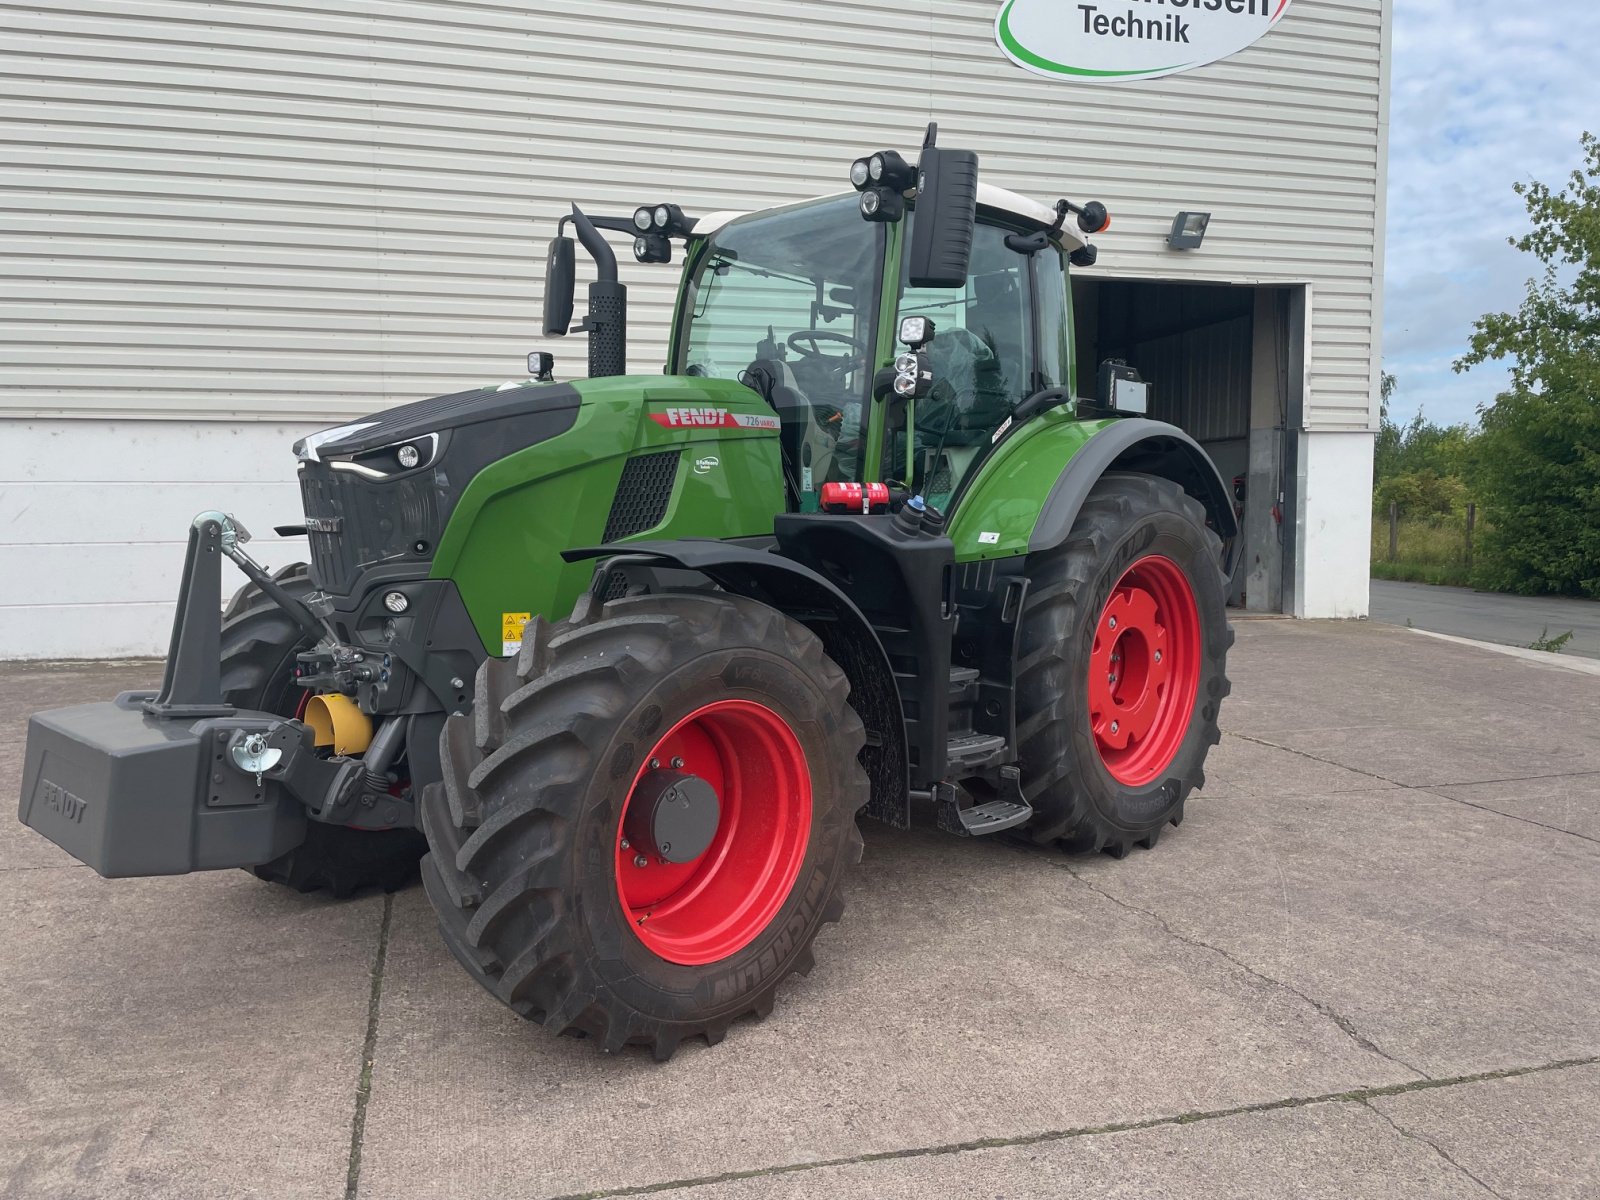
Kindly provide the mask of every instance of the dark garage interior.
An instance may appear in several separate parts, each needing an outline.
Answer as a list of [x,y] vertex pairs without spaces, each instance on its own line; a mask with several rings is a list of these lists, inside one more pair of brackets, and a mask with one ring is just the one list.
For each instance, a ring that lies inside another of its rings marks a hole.
[[1303,364],[1295,331],[1304,328],[1304,288],[1260,287],[1078,277],[1073,284],[1080,394],[1094,389],[1092,368],[1108,359],[1120,359],[1136,369],[1151,386],[1151,417],[1181,427],[1205,449],[1234,489],[1242,532],[1229,593],[1232,604],[1258,612],[1282,612],[1286,596],[1292,596],[1294,440],[1285,434],[1299,424]]

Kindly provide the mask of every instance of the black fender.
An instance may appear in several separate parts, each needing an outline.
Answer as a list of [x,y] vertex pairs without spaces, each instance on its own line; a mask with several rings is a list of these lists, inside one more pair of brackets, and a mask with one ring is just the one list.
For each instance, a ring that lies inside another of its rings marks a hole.
[[867,744],[860,759],[872,782],[867,815],[903,828],[909,825],[908,761],[905,730],[899,689],[887,654],[877,634],[855,603],[833,582],[807,566],[757,546],[709,539],[660,540],[568,550],[561,555],[568,563],[601,558],[595,581],[600,585],[614,569],[625,569],[630,563],[691,572],[732,593],[761,602],[808,626],[821,640],[828,655],[844,670],[851,685],[851,703],[867,728]]
[[1229,488],[1202,447],[1179,427],[1152,420],[1132,418],[1118,421],[1093,436],[1067,463],[1042,508],[1029,542],[1030,553],[1054,548],[1065,542],[1092,488],[1109,471],[1127,471],[1153,475],[1172,480],[1203,505],[1210,525],[1223,541],[1223,574],[1230,574],[1238,525]]

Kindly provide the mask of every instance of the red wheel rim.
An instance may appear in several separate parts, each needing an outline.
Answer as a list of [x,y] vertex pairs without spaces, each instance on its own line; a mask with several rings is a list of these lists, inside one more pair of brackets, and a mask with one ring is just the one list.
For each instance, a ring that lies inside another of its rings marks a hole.
[[[775,918],[798,878],[809,841],[812,807],[810,776],[803,750],[787,722],[773,710],[751,701],[729,700],[706,705],[679,721],[650,751],[633,782],[616,829],[615,871],[619,896],[633,930],[646,947],[664,960],[685,965],[700,965],[722,960],[749,945]],[[717,792],[720,808],[717,830],[707,851],[689,863],[666,863],[647,846],[624,846],[628,804],[633,804],[652,762],[701,777]]]
[[1197,697],[1202,651],[1199,613],[1192,588],[1182,568],[1172,560],[1155,554],[1133,563],[1113,589],[1095,627],[1089,667],[1088,700],[1091,727],[1101,761],[1112,778],[1129,787],[1147,787],[1171,765],[1187,734]]

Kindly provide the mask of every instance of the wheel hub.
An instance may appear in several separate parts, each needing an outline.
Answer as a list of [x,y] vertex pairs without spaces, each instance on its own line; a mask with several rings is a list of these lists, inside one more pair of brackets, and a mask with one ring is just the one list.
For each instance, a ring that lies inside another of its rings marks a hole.
[[659,957],[684,965],[701,965],[725,959],[757,938],[777,915],[799,876],[809,839],[812,808],[810,774],[800,742],[786,720],[771,707],[748,700],[720,700],[704,705],[680,719],[651,748],[630,788],[617,829],[616,877],[619,899],[638,939]]
[[717,832],[721,814],[721,804],[715,788],[700,776],[671,769],[654,769],[647,772],[640,780],[629,803],[624,831],[632,847],[641,852],[652,852],[666,863],[681,864],[690,863],[702,856],[711,845]]
[[1089,662],[1088,703],[1091,729],[1102,763],[1113,778],[1130,787],[1149,786],[1171,765],[1181,749],[1196,704],[1203,648],[1198,607],[1188,577],[1175,561],[1155,554],[1133,564],[1113,588],[1095,626]]

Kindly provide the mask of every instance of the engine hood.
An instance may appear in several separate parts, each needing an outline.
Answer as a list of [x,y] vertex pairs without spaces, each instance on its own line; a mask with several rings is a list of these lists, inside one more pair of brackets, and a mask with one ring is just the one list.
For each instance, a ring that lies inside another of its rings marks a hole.
[[579,416],[580,395],[571,384],[535,384],[476,389],[406,405],[308,436],[295,445],[314,582],[330,595],[361,596],[372,569],[383,568],[385,578],[427,575],[435,547],[465,489],[486,466],[519,450],[553,439],[571,429]]
[[542,418],[545,425],[551,415],[566,412],[570,426],[581,401],[577,390],[570,384],[531,382],[514,386],[477,388],[396,407],[311,435],[295,444],[294,452],[301,461],[318,462],[351,457],[390,446],[476,425],[498,424],[523,418]]

